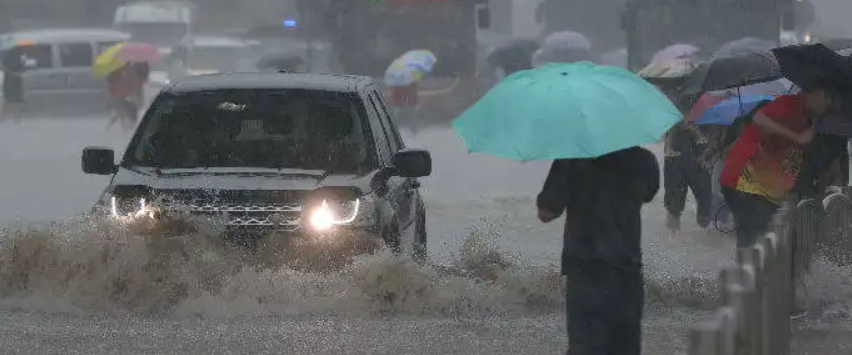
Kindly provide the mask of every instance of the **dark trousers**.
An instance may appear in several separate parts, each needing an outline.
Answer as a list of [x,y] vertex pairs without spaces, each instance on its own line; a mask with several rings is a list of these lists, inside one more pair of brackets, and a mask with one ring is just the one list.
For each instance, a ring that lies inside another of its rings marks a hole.
[[733,216],[736,228],[737,242],[737,247],[749,247],[753,245],[759,236],[767,231],[770,223],[779,206],[764,197],[758,195],[742,192],[726,186],[722,186],[722,193],[729,208]]
[[696,222],[702,227],[708,226],[713,216],[713,195],[710,172],[702,168],[695,159],[685,156],[669,157],[664,160],[664,204],[669,214],[679,218],[684,210],[688,190],[692,191],[697,203],[697,211]]
[[644,285],[641,270],[628,270],[605,266],[579,266],[567,266],[567,314],[569,345],[568,355],[641,355],[641,342],[642,338],[641,325],[644,303]]

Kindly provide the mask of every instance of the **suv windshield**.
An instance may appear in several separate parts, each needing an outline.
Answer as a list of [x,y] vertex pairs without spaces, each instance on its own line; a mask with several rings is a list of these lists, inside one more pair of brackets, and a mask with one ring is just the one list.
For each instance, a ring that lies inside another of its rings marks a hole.
[[167,169],[210,167],[303,169],[356,174],[373,170],[376,164],[364,107],[355,95],[328,91],[315,91],[296,89],[222,89],[184,93],[165,93],[158,97],[147,113],[127,151],[123,165]]

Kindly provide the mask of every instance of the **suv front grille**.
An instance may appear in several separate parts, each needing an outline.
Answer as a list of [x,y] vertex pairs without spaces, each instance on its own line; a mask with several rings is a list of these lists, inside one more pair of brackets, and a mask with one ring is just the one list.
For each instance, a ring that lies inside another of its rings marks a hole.
[[[228,197],[225,201],[215,196],[201,196],[197,193],[190,193],[195,196],[187,196],[189,193],[169,193],[170,198],[161,198],[160,203],[166,211],[177,212],[188,212],[192,215],[216,217],[224,217],[227,222],[227,226],[233,228],[266,228],[277,231],[294,231],[298,229],[301,223],[302,207],[301,203],[296,201],[272,201],[268,198],[261,199],[249,198],[244,201],[233,201],[235,193],[231,190]],[[251,192],[252,197],[257,197],[256,192]],[[274,196],[270,194],[264,197]]]

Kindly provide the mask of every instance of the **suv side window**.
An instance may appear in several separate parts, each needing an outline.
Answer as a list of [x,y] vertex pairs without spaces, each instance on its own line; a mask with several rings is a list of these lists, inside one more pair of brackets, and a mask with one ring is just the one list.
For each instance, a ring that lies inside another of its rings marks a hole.
[[63,67],[89,67],[93,65],[94,58],[93,57],[93,49],[91,43],[72,43],[68,44],[62,44],[58,45],[60,60],[60,65]]
[[383,97],[379,91],[374,91],[374,97],[378,103],[378,107],[382,110],[383,114],[383,123],[387,126],[390,133],[389,138],[391,142],[391,145],[396,147],[394,151],[398,151],[405,148],[404,142],[402,140],[400,136],[398,128],[395,124],[395,122],[391,115],[391,111],[387,109],[387,106],[384,101]]
[[381,121],[381,117],[375,104],[370,91],[366,91],[362,96],[364,101],[364,105],[368,115],[370,125],[374,134],[374,140],[376,144],[376,148],[379,158],[384,166],[391,162],[391,147]]
[[27,47],[23,54],[25,58],[24,63],[27,69],[48,69],[54,67],[53,58],[53,50],[51,45],[47,44],[48,45],[39,45]]

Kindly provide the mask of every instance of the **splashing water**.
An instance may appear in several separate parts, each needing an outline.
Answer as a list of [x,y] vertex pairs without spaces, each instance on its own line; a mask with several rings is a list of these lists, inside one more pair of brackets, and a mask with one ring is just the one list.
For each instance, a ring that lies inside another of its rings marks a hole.
[[[456,316],[562,310],[564,299],[564,283],[556,265],[536,265],[500,252],[489,237],[500,226],[490,225],[472,230],[463,243],[460,251],[448,265],[420,264],[385,250],[353,257],[350,261],[332,270],[311,270],[284,263],[271,264],[259,262],[246,250],[230,247],[203,232],[211,228],[173,228],[165,232],[147,233],[101,220],[81,219],[43,227],[1,231],[0,237],[0,307],[47,311],[71,311],[192,314],[224,317],[272,314],[347,314],[370,313],[421,314]],[[716,295],[714,279],[700,278],[670,279],[648,275],[647,292],[651,303],[704,306],[715,302],[710,295]]]

